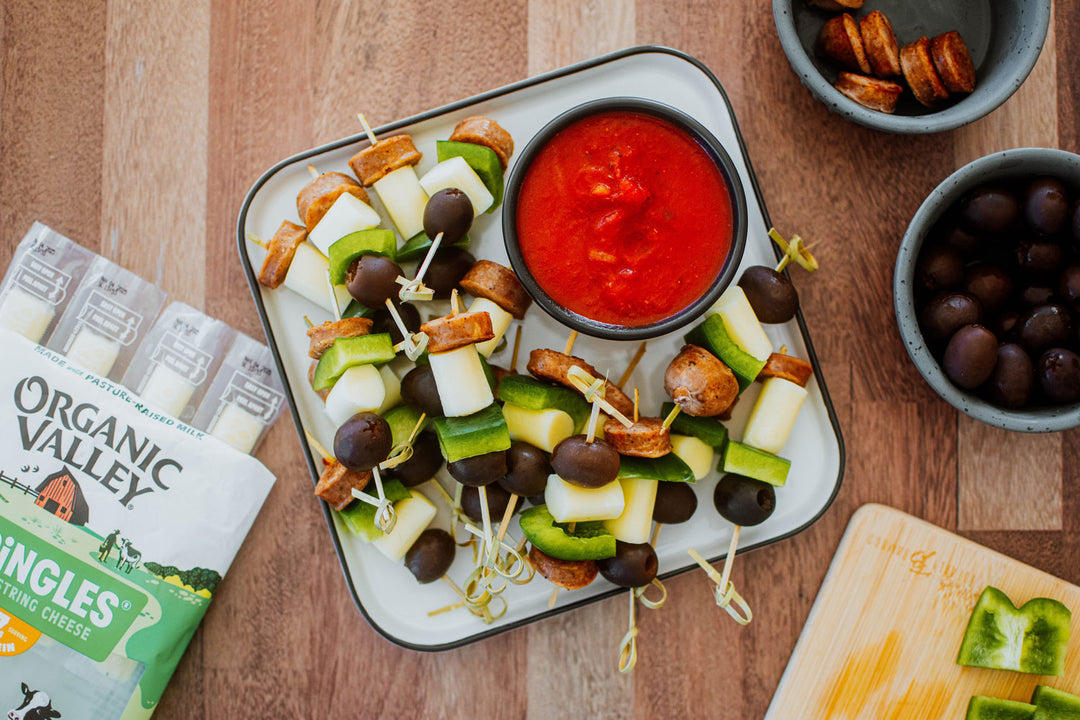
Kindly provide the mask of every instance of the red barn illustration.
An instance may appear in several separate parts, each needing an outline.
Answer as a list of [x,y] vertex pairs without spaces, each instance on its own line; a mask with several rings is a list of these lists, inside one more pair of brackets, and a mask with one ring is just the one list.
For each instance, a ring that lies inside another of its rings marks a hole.
[[88,505],[81,489],[69,470],[65,467],[48,477],[35,489],[38,494],[35,504],[65,521],[77,525],[85,525],[88,519]]

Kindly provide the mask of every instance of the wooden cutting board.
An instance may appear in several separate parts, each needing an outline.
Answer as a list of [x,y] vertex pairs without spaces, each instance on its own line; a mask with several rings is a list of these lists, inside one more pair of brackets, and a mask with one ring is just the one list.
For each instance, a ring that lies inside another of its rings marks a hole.
[[[1037,683],[1080,694],[1080,588],[885,505],[865,505],[854,514],[837,551],[766,716],[767,720],[827,718],[831,720],[964,718],[970,696],[977,694],[1028,701]],[[1000,588],[1018,605],[1036,596],[1058,599],[1074,612],[1065,673],[1061,678],[961,667],[955,661],[970,613],[983,588],[989,584]]]

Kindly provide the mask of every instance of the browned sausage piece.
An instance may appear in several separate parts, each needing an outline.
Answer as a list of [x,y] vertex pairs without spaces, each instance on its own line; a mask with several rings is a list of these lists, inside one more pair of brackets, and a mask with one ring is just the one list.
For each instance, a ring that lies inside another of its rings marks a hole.
[[949,95],[948,91],[942,82],[935,69],[930,50],[930,41],[925,36],[920,39],[903,47],[900,52],[901,65],[904,77],[917,100],[926,107],[934,107],[948,99]]
[[389,173],[402,167],[418,165],[423,155],[418,151],[409,135],[399,135],[380,140],[359,152],[350,159],[349,165],[363,186],[369,187]]
[[823,26],[819,38],[819,48],[821,53],[851,70],[869,74],[871,70],[864,47],[858,24],[850,14],[845,13],[827,21]]
[[490,317],[487,312],[470,312],[435,318],[421,325],[420,330],[429,336],[428,351],[433,354],[447,352],[471,344],[483,342],[492,339],[494,335]]
[[902,86],[893,82],[841,71],[838,80],[834,87],[847,97],[859,104],[870,109],[890,114],[894,112],[897,101],[903,91]]
[[968,50],[959,32],[955,31],[949,31],[934,38],[931,42],[931,52],[935,68],[944,85],[949,92],[971,93],[975,87],[975,70]]
[[809,6],[817,7],[825,10],[834,11],[857,9],[863,7],[865,0],[808,0]]
[[874,75],[880,78],[887,78],[901,75],[902,71],[899,58],[899,48],[890,20],[881,12],[875,9],[860,21],[860,30],[867,58]]
[[728,410],[738,395],[739,389],[737,380],[730,368],[711,353],[698,346],[685,345],[670,363],[665,372],[664,387],[669,396],[689,415],[705,417],[716,416]]
[[804,388],[813,374],[813,369],[809,362],[795,357],[774,353],[768,359],[765,366],[759,374],[757,379],[762,380],[772,377],[778,377],[794,383]]
[[284,221],[268,244],[266,255],[258,277],[260,283],[272,289],[280,286],[284,281],[296,252],[297,248],[307,238],[307,230],[303,227],[288,221]]
[[374,323],[370,318],[356,317],[332,321],[327,321],[309,328],[306,333],[310,340],[309,349],[309,356],[317,361],[338,337],[354,337],[369,334]]
[[[318,362],[318,361],[313,360],[309,366],[308,377],[309,385],[313,387],[314,383],[314,377]],[[315,392],[324,402],[330,391],[329,389],[325,389],[316,391]]]
[[475,297],[481,297],[490,300],[519,320],[523,318],[532,300],[516,275],[512,270],[490,260],[478,260],[459,282],[461,288]]
[[457,124],[449,138],[450,141],[472,143],[488,147],[496,153],[504,171],[514,150],[514,143],[509,133],[494,121],[483,116],[473,116],[463,120]]
[[663,427],[663,420],[659,418],[650,418],[642,417],[628,428],[614,418],[608,418],[604,425],[604,439],[621,455],[650,458],[662,457],[672,451],[668,428]]
[[531,563],[537,572],[551,582],[567,590],[579,589],[588,585],[594,580],[598,573],[598,567],[593,560],[571,561],[558,559],[544,553],[534,546],[530,550],[528,556]]
[[[537,377],[550,380],[576,389],[569,379],[568,374],[571,367],[579,367],[598,379],[603,377],[595,368],[582,359],[549,349],[535,349],[531,352],[527,368],[530,373]],[[606,381],[604,399],[623,415],[633,416],[633,402],[623,391],[610,381]]]
[[325,501],[338,511],[342,510],[351,503],[354,498],[351,493],[351,489],[363,490],[372,477],[372,472],[361,472],[349,470],[335,460],[324,469],[315,488],[315,495]]
[[345,193],[351,194],[365,203],[370,204],[370,198],[362,186],[345,174],[334,172],[327,172],[316,177],[303,187],[297,197],[297,208],[299,216],[310,232],[314,228],[338,198]]

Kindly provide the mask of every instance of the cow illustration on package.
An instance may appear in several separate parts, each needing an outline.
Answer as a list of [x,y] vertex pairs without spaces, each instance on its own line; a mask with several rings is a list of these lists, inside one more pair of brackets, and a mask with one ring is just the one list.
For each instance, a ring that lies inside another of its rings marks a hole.
[[48,720],[61,717],[61,713],[52,707],[49,695],[43,691],[30,689],[24,681],[20,686],[24,697],[21,704],[7,713],[7,719],[12,720]]
[[121,538],[118,545],[119,551],[119,556],[117,562],[117,568],[123,570],[129,574],[137,567],[142,557],[142,553],[134,547],[129,538]]

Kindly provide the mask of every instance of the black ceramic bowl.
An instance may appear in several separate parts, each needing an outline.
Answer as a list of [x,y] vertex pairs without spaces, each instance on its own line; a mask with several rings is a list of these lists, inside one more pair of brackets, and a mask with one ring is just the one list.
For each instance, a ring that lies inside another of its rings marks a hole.
[[[719,141],[700,123],[677,109],[654,101],[628,97],[614,97],[589,102],[568,110],[547,124],[533,137],[519,157],[506,185],[502,219],[505,245],[512,266],[526,289],[541,308],[557,321],[583,334],[613,340],[639,340],[667,334],[693,321],[712,305],[733,280],[745,248],[747,225],[746,201],[741,181],[731,159]],[[554,136],[566,127],[588,116],[611,111],[627,111],[652,115],[668,121],[688,133],[707,153],[719,171],[727,188],[732,211],[732,234],[729,251],[721,269],[705,292],[687,307],[660,321],[646,325],[619,325],[600,322],[571,311],[551,298],[539,284],[529,270],[519,246],[516,207],[521,187],[532,161]]]

